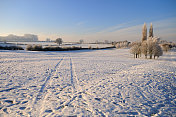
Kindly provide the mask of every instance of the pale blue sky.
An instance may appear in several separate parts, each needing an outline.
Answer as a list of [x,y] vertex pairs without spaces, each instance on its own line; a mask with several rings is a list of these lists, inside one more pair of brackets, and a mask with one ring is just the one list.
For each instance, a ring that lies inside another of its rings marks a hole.
[[[58,37],[62,37],[66,41],[77,41],[83,39],[87,41],[104,40],[137,40],[141,37],[141,33],[142,25],[145,21],[148,25],[152,22],[154,26],[154,35],[156,31],[156,36],[162,37],[163,39],[170,40],[175,40],[176,35],[174,34],[176,31],[176,0],[0,0],[0,35],[6,35],[11,34],[22,35],[26,33],[38,34],[40,40],[44,40],[48,38],[54,39]],[[164,30],[166,30],[167,34],[163,34]]]

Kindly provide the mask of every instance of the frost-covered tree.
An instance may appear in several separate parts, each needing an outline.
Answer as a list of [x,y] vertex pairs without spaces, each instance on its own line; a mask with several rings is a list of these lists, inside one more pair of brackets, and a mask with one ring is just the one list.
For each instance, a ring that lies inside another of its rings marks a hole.
[[162,44],[162,50],[166,52],[170,50],[169,44],[165,43],[167,44]]
[[126,40],[127,41],[122,41],[116,42],[115,46],[117,47],[115,48],[128,48],[131,42],[129,42]]
[[153,37],[153,27],[152,23],[151,23],[149,31],[149,37]]
[[133,45],[130,49],[130,53],[134,55],[134,58],[138,58],[141,52],[141,48],[140,43],[137,43]]
[[142,42],[146,40],[147,40],[147,28],[145,22],[142,30]]
[[148,53],[150,57],[151,60],[152,58],[153,52],[153,48],[155,45],[156,44],[151,37],[150,38],[149,37],[147,41],[148,49]]
[[143,41],[141,45],[141,50],[142,54],[146,55],[145,56],[145,58],[147,58],[148,50],[148,46],[147,41]]
[[[162,44],[162,45],[161,47],[159,44],[160,40],[161,39],[157,37],[153,37],[153,27],[152,23],[151,23],[149,31],[149,36],[147,39],[147,28],[145,22],[142,30],[142,42],[139,42],[130,44],[131,47],[130,52],[130,53],[134,54],[134,58],[138,58],[140,54],[141,57],[141,53],[145,55],[145,58],[147,58],[148,54],[151,60],[153,55],[155,60],[155,57],[158,57],[163,55],[163,51],[161,51],[163,50],[161,49],[166,50],[167,51],[169,47],[167,44]],[[162,49],[160,48],[162,47]]]
[[114,46],[116,46],[116,48],[120,48],[120,43],[118,43]]
[[157,44],[156,43],[153,47],[153,52],[154,60],[157,55],[158,59],[160,55],[161,57],[163,54],[162,48]]

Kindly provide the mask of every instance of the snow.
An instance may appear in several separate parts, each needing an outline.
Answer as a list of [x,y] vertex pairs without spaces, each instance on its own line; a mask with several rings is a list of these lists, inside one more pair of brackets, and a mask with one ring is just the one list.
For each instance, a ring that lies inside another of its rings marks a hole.
[[86,50],[63,52],[46,52],[14,51],[0,50],[0,116],[7,116],[11,117],[22,116],[31,116],[35,117],[48,116],[176,116],[176,51],[171,51],[165,54],[157,60],[143,59],[144,58],[134,59],[133,55],[129,54],[129,49],[111,49],[109,50]]

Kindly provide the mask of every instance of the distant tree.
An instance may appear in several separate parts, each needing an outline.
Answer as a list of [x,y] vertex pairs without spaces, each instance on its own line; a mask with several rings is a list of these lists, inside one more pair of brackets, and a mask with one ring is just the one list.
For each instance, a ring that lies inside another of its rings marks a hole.
[[142,42],[146,40],[147,40],[147,28],[145,22],[142,30]]
[[163,51],[168,52],[170,49],[169,44],[165,43],[161,45]]
[[100,42],[97,40],[94,42],[97,44]]
[[50,38],[46,38],[46,42],[50,42],[52,40]]
[[59,47],[63,42],[62,38],[57,38],[56,41],[57,44],[59,44]]
[[115,45],[117,49],[120,48],[120,43],[116,43],[116,45]]
[[80,39],[82,40],[79,40],[80,45],[81,44],[84,43],[84,40]]
[[5,43],[7,43],[7,41],[5,40],[2,41]]
[[149,37],[153,37],[153,28],[152,23],[151,23],[149,31]]
[[110,42],[107,40],[105,40],[104,43],[107,44]]
[[113,41],[112,44],[113,45],[115,46],[117,43],[116,41]]

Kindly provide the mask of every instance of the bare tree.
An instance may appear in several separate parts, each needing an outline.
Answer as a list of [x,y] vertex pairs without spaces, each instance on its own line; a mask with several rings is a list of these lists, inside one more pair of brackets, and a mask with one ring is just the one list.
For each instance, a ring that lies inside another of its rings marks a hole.
[[100,42],[97,40],[94,42],[97,44]]
[[149,37],[153,37],[153,28],[152,23],[151,23],[149,31]]
[[147,40],[147,28],[145,22],[142,30],[142,42],[146,40]]
[[63,41],[62,38],[57,38],[56,41],[57,44],[59,44],[59,47],[61,45]]
[[110,42],[107,40],[105,40],[104,43],[107,44]]

